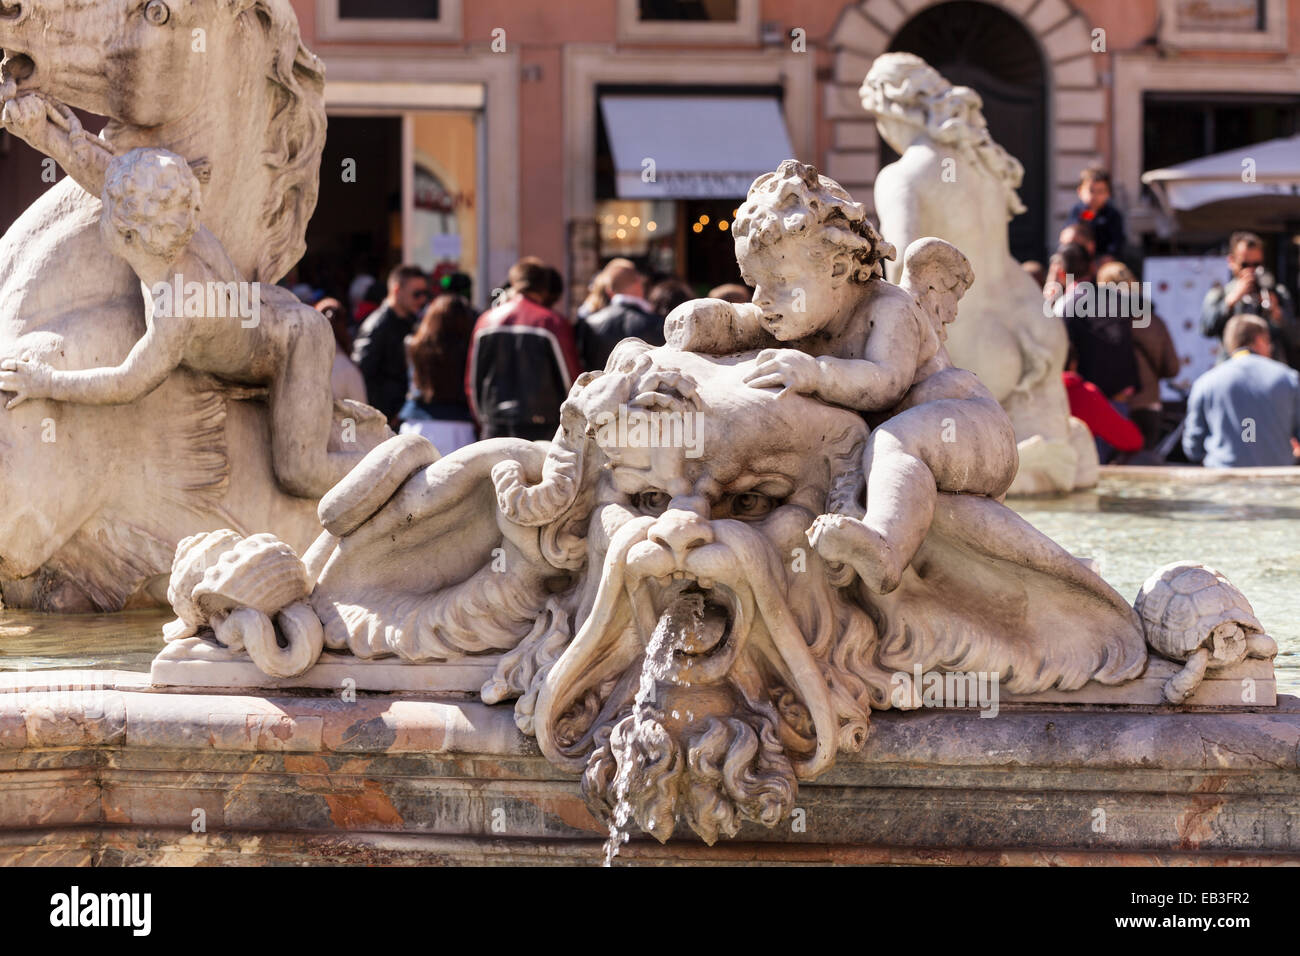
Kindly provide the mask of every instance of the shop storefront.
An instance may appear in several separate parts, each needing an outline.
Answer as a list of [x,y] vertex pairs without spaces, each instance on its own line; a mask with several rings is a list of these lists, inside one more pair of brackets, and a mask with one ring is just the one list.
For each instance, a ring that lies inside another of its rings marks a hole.
[[652,274],[678,275],[702,292],[715,285],[738,280],[729,229],[739,204],[755,178],[794,154],[781,110],[780,89],[694,90],[687,94],[667,88],[600,87],[598,93],[596,188],[599,260],[605,261],[616,256],[628,257]]
[[412,262],[437,275],[463,271],[474,280],[476,295],[482,284],[483,207],[481,203],[482,91],[476,85],[425,91],[422,105],[436,103],[435,94],[446,106],[400,109],[392,103],[369,102],[365,87],[327,88],[329,119],[317,212],[308,228],[308,252],[299,267],[299,280],[324,290],[346,290],[358,274],[381,278],[398,262]]
[[519,210],[517,59],[513,54],[451,53],[435,58],[412,52],[395,55],[360,49],[331,52],[325,93],[329,124],[321,167],[319,200],[307,234],[308,250],[299,267],[297,280],[336,295],[345,294],[358,274],[382,279],[395,264],[413,262],[437,276],[461,271],[472,279],[471,301],[481,306],[490,298],[493,285],[518,256]]

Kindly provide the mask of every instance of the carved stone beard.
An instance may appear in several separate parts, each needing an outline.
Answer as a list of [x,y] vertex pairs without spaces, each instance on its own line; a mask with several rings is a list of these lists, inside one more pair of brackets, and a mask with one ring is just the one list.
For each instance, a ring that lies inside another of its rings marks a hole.
[[677,819],[681,815],[706,844],[712,845],[720,836],[733,837],[745,819],[772,827],[792,812],[797,791],[796,773],[780,742],[778,724],[768,712],[745,709],[726,717],[709,717],[703,726],[677,733],[653,717],[640,719],[630,712],[611,728],[603,727],[596,737],[600,747],[591,756],[583,780],[583,793],[592,812],[604,821],[616,819],[620,794],[627,800],[628,816],[645,831],[664,843],[672,833]]
[[682,818],[708,843],[735,834],[744,820],[774,825],[793,809],[798,779],[812,779],[829,765],[837,749],[857,750],[865,740],[871,699],[884,699],[887,681],[845,671],[840,667],[874,660],[875,629],[865,611],[850,602],[831,582],[819,557],[810,555],[806,570],[787,570],[777,546],[755,525],[727,518],[709,523],[715,539],[678,557],[646,536],[654,519],[636,516],[613,534],[596,600],[581,631],[550,673],[538,703],[537,738],[548,758],[585,771],[583,789],[592,812],[608,821],[625,799],[623,813],[662,842],[671,835],[676,819]]

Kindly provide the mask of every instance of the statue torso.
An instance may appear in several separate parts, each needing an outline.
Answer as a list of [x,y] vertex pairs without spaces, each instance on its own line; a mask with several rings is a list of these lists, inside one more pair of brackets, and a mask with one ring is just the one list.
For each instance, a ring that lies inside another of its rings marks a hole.
[[106,249],[99,236],[100,201],[86,194],[73,180],[66,179],[48,191],[21,216],[0,240],[0,355],[9,355],[34,346],[43,352],[57,344],[58,348],[47,353],[45,360],[62,369],[119,363],[144,331],[143,306],[139,282],[129,266]]

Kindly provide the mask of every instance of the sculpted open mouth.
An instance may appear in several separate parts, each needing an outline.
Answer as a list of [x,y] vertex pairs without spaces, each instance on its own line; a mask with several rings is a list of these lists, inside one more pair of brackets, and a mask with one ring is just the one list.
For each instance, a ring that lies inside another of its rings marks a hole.
[[6,102],[23,92],[31,90],[34,86],[34,78],[36,71],[36,64],[28,54],[5,52],[5,56],[0,62],[0,102]]
[[678,577],[647,580],[637,611],[641,632],[648,642],[658,635],[670,642],[660,679],[685,686],[718,682],[726,678],[734,666],[747,634],[751,612],[746,602],[732,588],[707,580],[697,580],[677,571]]

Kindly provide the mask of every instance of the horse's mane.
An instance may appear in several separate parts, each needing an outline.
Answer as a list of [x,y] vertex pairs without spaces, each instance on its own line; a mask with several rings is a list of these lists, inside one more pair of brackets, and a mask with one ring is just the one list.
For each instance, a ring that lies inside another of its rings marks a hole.
[[319,166],[325,140],[324,65],[301,41],[297,19],[289,0],[225,0],[255,48],[259,43],[269,45],[271,57],[266,73],[272,87],[262,154],[271,174],[263,210],[265,228],[262,250],[253,280],[272,284],[284,276],[306,251],[305,230],[317,203]]

